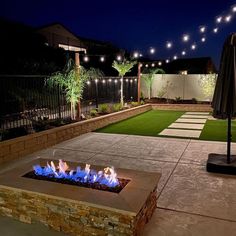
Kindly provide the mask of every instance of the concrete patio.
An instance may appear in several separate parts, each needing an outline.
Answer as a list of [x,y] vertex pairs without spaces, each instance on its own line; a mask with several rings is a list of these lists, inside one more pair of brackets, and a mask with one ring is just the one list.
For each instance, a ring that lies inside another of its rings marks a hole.
[[[148,171],[156,172],[160,172],[162,175],[158,188],[158,202],[156,211],[151,220],[146,226],[142,235],[148,236],[165,235],[188,235],[205,236],[236,235],[236,176],[229,176],[207,173],[205,169],[208,153],[226,153],[226,144],[221,142],[197,141],[199,140],[149,137],[128,135],[105,134],[99,133],[89,133],[62,143],[53,147],[33,154],[20,160],[2,165],[0,169],[0,174],[18,165],[19,162],[23,163],[38,157],[50,159],[61,159],[79,162],[86,162],[91,164],[106,165],[112,165],[116,167]],[[64,235],[64,234],[52,231],[39,224],[28,225],[6,218],[0,217],[0,224],[2,235],[11,236],[16,235],[20,236],[59,235]],[[232,152],[236,154],[236,144],[232,144]]]

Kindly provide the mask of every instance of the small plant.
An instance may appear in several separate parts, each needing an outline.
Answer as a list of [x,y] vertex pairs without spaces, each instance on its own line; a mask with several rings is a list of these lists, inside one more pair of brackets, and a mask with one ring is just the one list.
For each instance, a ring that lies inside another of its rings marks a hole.
[[175,101],[176,103],[180,103],[181,101],[181,97],[175,97]]
[[157,95],[159,98],[163,98],[166,94],[167,99],[168,97],[168,95],[169,89],[173,87],[172,83],[170,81],[166,81],[166,85],[163,86],[159,91]]
[[90,112],[90,116],[93,117],[97,116],[97,112],[98,113],[96,109],[91,109]]
[[140,102],[140,105],[144,105],[145,103],[144,99],[143,101],[142,99]]
[[98,106],[98,112],[102,114],[105,114],[109,113],[109,105],[107,104],[102,104]]
[[195,98],[193,98],[191,99],[193,104],[196,104],[197,103],[197,99]]
[[131,102],[131,106],[134,107],[138,106],[140,104],[137,102]]
[[121,104],[119,103],[115,104],[113,104],[112,109],[114,112],[120,111],[122,108]]

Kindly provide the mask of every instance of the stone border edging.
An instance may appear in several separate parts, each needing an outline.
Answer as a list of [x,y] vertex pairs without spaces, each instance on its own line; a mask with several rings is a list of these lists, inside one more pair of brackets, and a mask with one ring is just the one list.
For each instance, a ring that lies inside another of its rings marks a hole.
[[1,163],[16,159],[32,153],[54,145],[64,141],[109,125],[110,124],[132,117],[150,110],[152,110],[152,106],[149,104],[144,105],[117,112],[83,121],[78,122],[51,129],[36,133],[20,137],[13,139],[0,142],[0,163]]
[[212,112],[212,109],[210,105],[206,104],[150,104],[152,105],[152,109],[157,110],[168,110],[185,111],[190,111],[201,112],[199,111],[206,112]]

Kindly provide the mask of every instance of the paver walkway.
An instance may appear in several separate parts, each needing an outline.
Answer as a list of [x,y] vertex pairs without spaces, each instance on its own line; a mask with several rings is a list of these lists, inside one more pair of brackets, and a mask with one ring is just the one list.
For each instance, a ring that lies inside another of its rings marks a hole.
[[199,138],[206,122],[208,118],[209,114],[208,112],[187,112],[184,114],[173,123],[161,132],[160,131],[159,135],[175,137],[197,138]]
[[[39,157],[44,158],[57,159],[61,158],[65,160],[101,165],[111,165],[115,167],[140,170],[152,172],[160,172],[162,176],[158,186],[158,198],[157,207],[151,220],[144,228],[143,236],[224,236],[228,235],[231,236],[236,235],[236,176],[229,176],[214,174],[206,172],[206,163],[208,154],[212,152],[219,153],[226,153],[226,143],[195,140],[157,137],[149,137],[130,135],[126,135],[95,133],[89,133],[75,138],[16,161],[0,166],[0,174],[4,174],[5,171],[11,169],[20,164],[25,163]],[[60,233],[49,230],[44,226],[40,224],[27,225],[8,218],[0,217],[0,235],[9,236],[65,236],[65,234]],[[232,154],[236,154],[236,143],[232,143]]]

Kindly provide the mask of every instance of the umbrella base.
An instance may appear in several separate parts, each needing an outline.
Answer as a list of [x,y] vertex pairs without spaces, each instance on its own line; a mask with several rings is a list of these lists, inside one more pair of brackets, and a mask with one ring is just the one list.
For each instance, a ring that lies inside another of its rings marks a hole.
[[208,172],[220,173],[225,174],[236,175],[236,155],[231,155],[231,161],[228,165],[227,160],[227,155],[221,154],[210,153],[208,156],[207,164],[206,168]]

